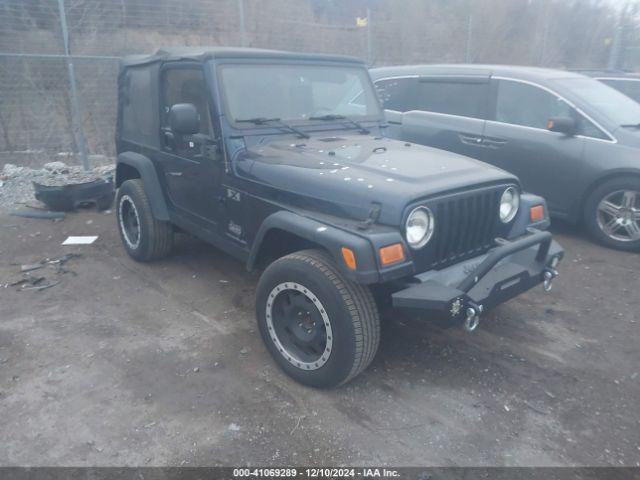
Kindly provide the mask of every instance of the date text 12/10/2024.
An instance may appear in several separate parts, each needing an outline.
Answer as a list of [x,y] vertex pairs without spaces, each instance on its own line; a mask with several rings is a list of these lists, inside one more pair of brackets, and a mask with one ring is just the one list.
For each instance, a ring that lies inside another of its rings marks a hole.
[[236,478],[355,478],[359,477],[366,478],[375,478],[379,477],[394,478],[401,477],[397,470],[382,468],[239,468],[233,470],[233,477]]

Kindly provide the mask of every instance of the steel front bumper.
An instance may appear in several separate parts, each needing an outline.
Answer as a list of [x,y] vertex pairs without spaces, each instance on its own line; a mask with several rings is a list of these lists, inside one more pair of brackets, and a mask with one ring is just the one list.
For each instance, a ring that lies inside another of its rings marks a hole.
[[445,316],[451,323],[464,325],[468,330],[473,330],[477,325],[480,313],[487,309],[504,302],[542,283],[549,289],[552,281],[557,275],[555,268],[564,255],[562,247],[552,239],[552,235],[548,232],[530,230],[528,235],[512,241],[496,239],[497,246],[486,254],[460,263],[439,271],[431,271],[414,277],[408,287],[392,294],[393,307],[424,311]]

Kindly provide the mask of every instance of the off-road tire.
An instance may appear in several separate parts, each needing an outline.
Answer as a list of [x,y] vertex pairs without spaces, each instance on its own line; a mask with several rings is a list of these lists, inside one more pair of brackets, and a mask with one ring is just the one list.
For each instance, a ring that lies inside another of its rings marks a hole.
[[617,177],[607,181],[596,188],[591,193],[585,202],[583,214],[583,221],[586,229],[592,238],[599,243],[610,248],[626,251],[640,251],[640,240],[634,241],[622,241],[611,238],[599,227],[597,215],[598,207],[602,199],[614,192],[625,190],[631,190],[640,191],[640,177]]
[[[365,369],[372,361],[378,348],[380,335],[380,321],[375,301],[368,287],[353,282],[345,278],[329,255],[319,250],[304,250],[283,257],[270,264],[259,279],[256,295],[256,312],[259,329],[263,339],[269,351],[281,368],[294,379],[302,384],[318,388],[329,388],[348,382]],[[333,338],[333,345],[327,361],[319,368],[312,370],[306,370],[299,368],[286,359],[271,335],[267,321],[268,302],[274,289],[287,282],[292,282],[307,289],[317,298],[327,314],[331,327]]]
[[[116,213],[118,228],[124,248],[131,257],[137,261],[146,262],[166,257],[171,251],[173,246],[173,228],[169,222],[157,220],[153,215],[148,197],[140,179],[131,179],[124,182],[118,190],[116,201]],[[139,229],[139,241],[133,242],[126,237],[123,216],[124,209],[130,209],[132,204],[137,214]]]

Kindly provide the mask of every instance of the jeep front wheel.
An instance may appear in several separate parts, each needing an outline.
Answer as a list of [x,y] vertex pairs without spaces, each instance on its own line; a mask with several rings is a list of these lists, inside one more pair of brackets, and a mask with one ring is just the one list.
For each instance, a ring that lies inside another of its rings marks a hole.
[[262,337],[270,353],[285,372],[300,383],[319,388],[329,388],[347,382],[364,370],[373,359],[379,344],[380,324],[376,304],[368,288],[350,281],[343,276],[331,258],[323,252],[315,250],[305,250],[288,255],[273,262],[262,275],[257,288],[256,303],[257,320]]
[[143,187],[142,181],[138,179],[132,179],[124,182],[119,188],[116,203],[117,212],[116,213],[120,235],[125,249],[130,256],[138,261],[149,261],[163,257],[169,254],[173,245],[173,232],[171,223],[157,220],[153,215],[149,200]]

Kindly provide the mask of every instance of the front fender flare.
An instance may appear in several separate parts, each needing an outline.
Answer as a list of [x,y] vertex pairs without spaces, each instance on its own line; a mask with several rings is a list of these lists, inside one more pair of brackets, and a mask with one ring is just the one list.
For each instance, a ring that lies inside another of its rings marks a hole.
[[[292,212],[283,210],[272,214],[263,221],[253,243],[247,262],[247,268],[251,271],[255,267],[262,244],[268,232],[275,229],[282,230],[300,237],[316,244],[327,250],[333,258],[343,274],[349,279],[358,283],[371,284],[379,281],[379,275],[377,264],[372,245],[367,239],[353,233],[340,229]],[[342,247],[350,248],[356,256],[357,266],[356,270],[349,269],[344,262],[341,251]]]
[[166,202],[156,170],[153,164],[149,158],[143,155],[133,152],[125,152],[118,155],[117,159],[116,176],[116,187],[120,186],[124,179],[119,178],[119,171],[118,166],[124,164],[133,168],[138,172],[143,183],[144,189],[148,197],[154,217],[158,220],[169,221],[170,219]]

